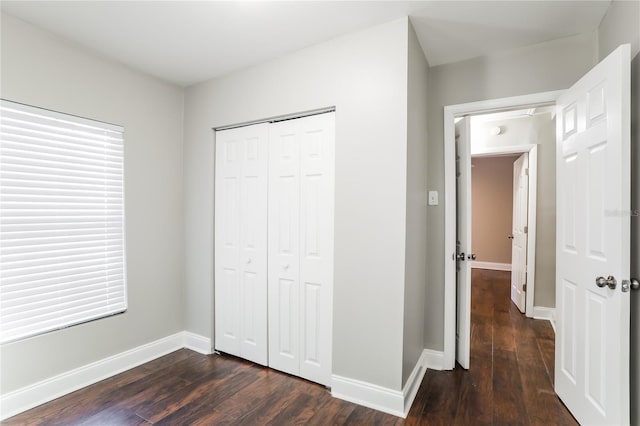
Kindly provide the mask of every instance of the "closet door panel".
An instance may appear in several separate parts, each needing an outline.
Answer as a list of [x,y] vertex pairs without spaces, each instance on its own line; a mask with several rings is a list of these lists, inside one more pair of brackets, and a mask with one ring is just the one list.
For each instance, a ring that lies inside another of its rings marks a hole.
[[271,124],[269,131],[269,191],[268,200],[269,206],[268,225],[269,235],[268,266],[269,330],[269,367],[297,375],[299,370],[299,217],[300,192],[299,171],[299,146],[295,120]]
[[217,133],[216,138],[216,157],[215,204],[215,349],[235,355],[240,355],[240,319],[237,314],[240,310],[240,280],[241,272],[239,266],[240,240],[241,160],[242,134],[237,129]]
[[242,166],[241,170],[240,249],[239,265],[242,272],[241,279],[240,335],[241,339],[240,355],[244,358],[263,365],[268,364],[267,295],[267,247],[268,143],[268,123],[240,128],[243,133],[240,151]]
[[267,204],[268,128],[264,124],[216,132],[215,237],[215,349],[242,357],[266,366],[268,354],[267,331]]
[[308,117],[297,120],[300,143],[300,179],[301,183],[300,236],[300,275],[301,291],[300,306],[302,331],[301,335],[300,376],[309,380],[330,386],[331,378],[333,274],[334,194],[334,113]]

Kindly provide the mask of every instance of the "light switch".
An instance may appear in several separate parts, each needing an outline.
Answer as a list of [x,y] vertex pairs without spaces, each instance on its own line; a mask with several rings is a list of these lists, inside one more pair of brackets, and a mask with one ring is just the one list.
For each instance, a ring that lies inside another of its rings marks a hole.
[[430,205],[434,206],[439,204],[438,201],[438,191],[429,191],[428,194],[428,205]]

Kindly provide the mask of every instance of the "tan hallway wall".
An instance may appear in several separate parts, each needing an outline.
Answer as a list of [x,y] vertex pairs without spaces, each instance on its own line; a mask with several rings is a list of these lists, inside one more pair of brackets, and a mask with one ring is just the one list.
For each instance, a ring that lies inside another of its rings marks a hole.
[[511,240],[506,237],[512,232],[513,182],[513,163],[519,156],[501,156],[499,157],[480,157],[472,159],[472,252],[475,253],[479,262],[486,262],[506,264],[511,264]]

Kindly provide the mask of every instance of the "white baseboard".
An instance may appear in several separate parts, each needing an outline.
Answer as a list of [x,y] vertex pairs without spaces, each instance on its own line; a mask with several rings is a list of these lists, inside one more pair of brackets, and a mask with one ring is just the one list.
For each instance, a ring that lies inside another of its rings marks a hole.
[[332,375],[332,396],[341,399],[370,408],[403,418],[404,410],[403,392],[387,388],[366,382],[336,375]]
[[430,369],[435,370],[441,371],[445,369],[444,366],[444,351],[438,351],[427,349],[423,349],[423,356],[425,360],[425,366]]
[[555,308],[543,307],[537,306],[533,306],[533,319],[541,319],[550,321],[552,327],[556,332],[555,319]]
[[427,369],[427,356],[424,349],[418,361],[403,388],[403,397],[404,403],[403,418],[406,418],[413,403],[423,379]]
[[471,261],[471,267],[475,269],[484,269],[502,271],[512,271],[512,265],[508,263],[482,262],[484,261]]
[[[186,348],[204,354],[212,353],[211,340],[190,332],[183,331],[61,374],[0,396],[0,420],[6,419],[27,410],[155,359],[179,349]],[[443,370],[443,352],[424,349],[401,392],[365,382],[335,375],[332,378],[332,396],[400,417],[405,419],[414,400],[427,368]]]
[[177,350],[185,347],[203,353],[211,353],[210,339],[187,332],[180,332],[166,337],[75,369],[44,380],[0,396],[0,421],[42,404],[130,369]]
[[202,354],[207,355],[212,354],[213,352],[211,341],[210,339],[184,330],[183,335],[184,342],[183,343],[184,348],[189,349]]
[[406,418],[417,393],[423,378],[426,372],[429,355],[425,349],[420,357],[401,392],[366,382],[335,375],[332,376],[332,396],[341,399],[383,412],[403,418]]

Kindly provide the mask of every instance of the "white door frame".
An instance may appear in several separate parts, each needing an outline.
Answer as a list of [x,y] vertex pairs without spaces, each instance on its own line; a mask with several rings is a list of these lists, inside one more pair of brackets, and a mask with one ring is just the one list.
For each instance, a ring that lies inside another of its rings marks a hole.
[[444,342],[443,365],[444,369],[453,369],[455,365],[456,346],[456,264],[455,260],[456,248],[456,181],[455,136],[455,117],[461,115],[492,111],[496,112],[509,109],[530,107],[545,104],[553,104],[564,91],[553,91],[540,93],[461,104],[444,106],[444,164],[445,180],[444,203],[445,226],[444,257],[445,298],[444,303]]

